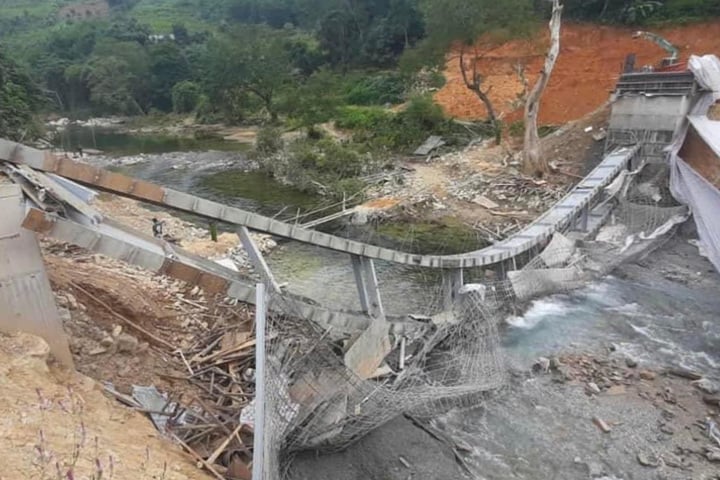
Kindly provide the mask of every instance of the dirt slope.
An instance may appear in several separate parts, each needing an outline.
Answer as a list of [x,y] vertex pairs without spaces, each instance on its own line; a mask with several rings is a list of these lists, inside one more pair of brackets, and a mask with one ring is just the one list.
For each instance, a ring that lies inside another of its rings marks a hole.
[[123,407],[103,395],[100,385],[83,375],[46,365],[49,349],[44,340],[25,334],[10,337],[0,335],[0,388],[3,393],[3,401],[0,407],[0,457],[4,460],[0,479],[5,480],[73,478],[154,479],[181,480],[212,478],[201,472],[177,446],[161,438],[148,419],[137,413]]
[[[619,75],[626,55],[637,53],[637,67],[656,64],[667,55],[661,48],[647,41],[632,39],[633,29],[585,24],[565,24],[563,28],[560,55],[541,106],[540,124],[562,124],[579,118],[595,110],[605,102]],[[518,63],[525,65],[525,71],[531,86],[542,66],[548,37],[544,28],[533,39],[512,41],[493,48],[480,62],[480,71],[487,75],[486,85],[492,88],[490,95],[497,109],[507,122],[522,118],[522,111],[517,108],[517,96],[522,90],[522,84],[516,71]],[[483,118],[486,114],[484,108],[474,95],[463,84],[457,60],[451,56],[445,71],[447,85],[436,94],[436,99],[451,117],[467,119]],[[685,60],[692,54],[720,53],[720,21],[652,30],[662,35],[681,49],[681,59]],[[480,42],[479,49],[488,51],[488,45]]]

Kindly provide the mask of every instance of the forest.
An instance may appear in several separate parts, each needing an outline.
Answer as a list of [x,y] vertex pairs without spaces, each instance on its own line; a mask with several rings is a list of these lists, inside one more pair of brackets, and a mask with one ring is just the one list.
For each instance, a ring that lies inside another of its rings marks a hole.
[[[516,37],[542,27],[550,13],[547,0],[451,0],[450,5],[432,0],[109,0],[109,13],[103,17],[67,20],[57,17],[58,8],[73,4],[65,0],[0,0],[0,136],[17,138],[33,135],[33,113],[52,112],[73,118],[109,115],[194,114],[198,122],[221,122],[229,124],[279,124],[306,128],[333,119],[338,126],[354,130],[365,146],[401,149],[409,146],[431,131],[452,135],[453,127],[424,92],[441,86],[444,78],[436,71],[449,47],[458,42],[469,42],[486,32],[499,30]],[[564,19],[613,24],[657,24],[697,20],[720,15],[720,3],[715,0],[565,0]],[[412,106],[396,115],[381,107],[407,102]]]

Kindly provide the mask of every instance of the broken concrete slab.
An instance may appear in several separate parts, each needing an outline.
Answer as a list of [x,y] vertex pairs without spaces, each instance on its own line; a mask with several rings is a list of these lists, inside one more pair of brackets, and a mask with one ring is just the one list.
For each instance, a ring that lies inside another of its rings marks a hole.
[[383,319],[375,319],[370,325],[357,339],[347,351],[344,358],[347,367],[361,378],[366,379],[370,378],[380,366],[392,349],[392,347],[389,336],[389,324]]
[[431,136],[419,147],[418,147],[414,153],[414,155],[419,156],[423,156],[427,155],[436,149],[446,144],[446,142],[439,136]]

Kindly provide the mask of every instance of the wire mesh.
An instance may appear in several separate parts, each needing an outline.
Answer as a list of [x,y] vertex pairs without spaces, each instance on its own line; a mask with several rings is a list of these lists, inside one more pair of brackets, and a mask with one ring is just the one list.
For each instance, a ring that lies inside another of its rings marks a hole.
[[410,304],[400,320],[387,323],[387,336],[392,346],[373,378],[362,378],[345,366],[344,353],[358,336],[338,333],[301,320],[296,305],[280,294],[271,295],[269,302],[271,313],[268,319],[267,412],[266,427],[269,480],[282,479],[283,465],[280,459],[302,449],[340,450],[403,412],[432,417],[452,409],[476,407],[487,392],[502,387],[506,377],[498,328],[505,317],[536,296],[574,289],[608,273],[621,263],[656,248],[686,216],[686,209],[676,204],[669,192],[667,171],[662,167],[650,167],[626,175],[621,189],[600,202],[608,206],[608,219],[602,227],[590,232],[574,231],[556,235],[546,247],[529,252],[524,264],[509,262],[490,269],[475,268],[464,272],[465,283],[449,305],[441,274],[420,269],[416,273],[423,281],[415,283],[422,291],[423,301]]

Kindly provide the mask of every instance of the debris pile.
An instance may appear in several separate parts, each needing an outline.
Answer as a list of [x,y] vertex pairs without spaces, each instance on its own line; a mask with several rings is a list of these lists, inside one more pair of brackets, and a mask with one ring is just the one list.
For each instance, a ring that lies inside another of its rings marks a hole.
[[205,464],[208,469],[231,478],[249,479],[252,458],[254,422],[253,417],[253,400],[255,392],[254,364],[255,360],[255,340],[251,331],[252,325],[250,321],[243,324],[214,329],[199,338],[185,351],[179,353],[188,371],[188,381],[200,389],[202,394],[182,403],[184,408],[181,414],[175,417],[178,421],[171,427],[173,434]]
[[[718,426],[720,419],[720,384],[698,372],[682,367],[670,367],[660,371],[645,368],[634,358],[614,353],[617,347],[610,345],[611,355],[573,354],[550,358],[539,358],[532,367],[535,374],[550,374],[555,382],[581,385],[586,395],[592,398],[613,397],[627,397],[629,401],[645,402],[660,412],[655,428],[660,443],[656,452],[640,451],[636,453],[636,460],[642,466],[650,469],[667,468],[691,471],[693,464],[699,460],[713,463],[720,462],[720,430]],[[604,418],[594,416],[589,419],[602,434],[614,435],[616,429],[623,425],[622,418]],[[662,445],[667,440],[668,446]]]

